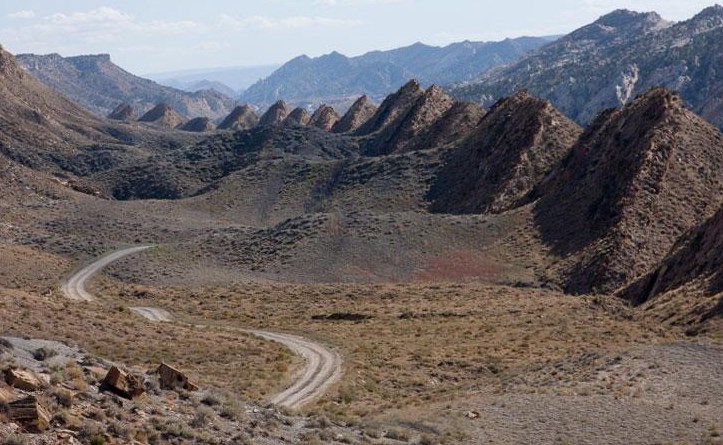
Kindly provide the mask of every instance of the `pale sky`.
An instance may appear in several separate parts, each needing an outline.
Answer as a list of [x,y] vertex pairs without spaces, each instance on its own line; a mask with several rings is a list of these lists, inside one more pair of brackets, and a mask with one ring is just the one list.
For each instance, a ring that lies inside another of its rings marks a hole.
[[509,37],[565,34],[615,9],[624,8],[639,11],[656,11],[669,21],[685,20],[715,2],[695,0],[550,0],[537,2],[514,0],[181,0],[168,1],[148,0],[99,1],[92,0],[3,0],[0,4],[0,44],[13,53],[59,53],[65,56],[110,52],[113,62],[136,74],[199,68],[282,63],[300,54],[318,56],[335,50],[350,56],[377,49],[389,49],[421,41],[428,44],[441,45],[463,40],[499,40]]

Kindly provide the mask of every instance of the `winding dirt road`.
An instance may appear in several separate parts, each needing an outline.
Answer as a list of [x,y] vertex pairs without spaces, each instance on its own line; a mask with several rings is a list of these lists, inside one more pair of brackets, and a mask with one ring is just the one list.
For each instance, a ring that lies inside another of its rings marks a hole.
[[[241,329],[240,331],[283,344],[305,360],[305,367],[299,372],[298,376],[288,388],[271,399],[271,403],[294,409],[299,408],[324,394],[327,388],[342,377],[342,361],[339,355],[320,344],[298,336],[259,330],[253,330]],[[86,282],[106,266],[127,256],[149,249],[154,246],[139,246],[117,251],[102,257],[81,269],[64,283],[61,288],[62,292],[70,299],[80,301],[93,301],[95,297],[85,289]],[[155,322],[172,322],[172,315],[164,309],[152,307],[132,307],[131,310],[149,320]],[[197,326],[204,328],[208,326]]]

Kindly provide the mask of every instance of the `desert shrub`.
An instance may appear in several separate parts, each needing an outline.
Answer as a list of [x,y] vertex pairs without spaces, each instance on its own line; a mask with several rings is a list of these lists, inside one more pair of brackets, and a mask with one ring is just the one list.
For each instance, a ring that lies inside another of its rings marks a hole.
[[68,408],[72,407],[73,397],[72,392],[63,389],[57,388],[52,391],[52,396],[61,407]]
[[411,437],[408,431],[398,428],[393,428],[386,432],[385,437],[394,440],[406,442],[410,440]]
[[5,350],[3,349],[10,350],[14,349],[13,345],[8,340],[4,338],[0,338],[0,351]]
[[44,361],[57,355],[58,355],[57,351],[50,348],[42,347],[37,349],[32,353],[34,358],[39,361]]
[[210,420],[213,418],[215,414],[213,410],[204,406],[199,407],[189,425],[194,428],[201,428],[207,426]]

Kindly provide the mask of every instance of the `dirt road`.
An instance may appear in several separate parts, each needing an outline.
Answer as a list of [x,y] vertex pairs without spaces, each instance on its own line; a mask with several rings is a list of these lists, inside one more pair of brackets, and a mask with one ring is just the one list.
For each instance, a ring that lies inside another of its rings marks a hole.
[[[299,408],[324,394],[327,388],[342,377],[342,361],[339,355],[320,344],[298,336],[287,334],[256,330],[241,329],[240,331],[248,333],[283,344],[305,360],[305,365],[291,385],[285,390],[271,399],[271,403],[294,409]],[[68,298],[80,301],[92,301],[95,297],[85,290],[85,283],[106,266],[129,255],[146,250],[153,246],[141,246],[120,250],[105,256],[86,266],[71,277],[62,285],[61,289]],[[152,307],[132,307],[131,310],[149,320],[155,322],[172,322],[172,315],[164,309]],[[198,326],[204,328],[208,326]]]
[[132,254],[146,250],[153,246],[138,246],[117,251],[102,257],[84,267],[68,279],[61,287],[62,292],[70,299],[80,301],[91,301],[94,299],[93,295],[86,291],[85,286],[87,281],[102,269],[112,263]]

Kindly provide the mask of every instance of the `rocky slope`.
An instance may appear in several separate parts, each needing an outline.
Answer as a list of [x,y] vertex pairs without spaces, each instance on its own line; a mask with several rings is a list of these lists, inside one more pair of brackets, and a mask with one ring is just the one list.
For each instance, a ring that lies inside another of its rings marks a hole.
[[133,75],[113,63],[107,54],[70,57],[63,57],[57,54],[43,55],[23,54],[17,56],[19,64],[34,77],[97,114],[105,117],[121,103],[131,104],[140,113],[144,113],[159,103],[167,103],[187,118],[202,116],[214,119],[224,117],[229,114],[234,105],[234,99],[212,90],[205,90],[192,93],[160,85],[150,80]]
[[289,113],[287,117],[283,121],[283,125],[295,126],[305,126],[309,123],[310,117],[309,113],[303,108],[297,107]]
[[0,110],[0,152],[14,160],[41,170],[69,167],[66,156],[78,156],[84,147],[96,145],[120,143],[113,134],[118,134],[113,127],[39,82],[26,73],[16,62],[15,57],[0,49],[0,99],[3,105]]
[[665,86],[678,92],[691,109],[718,127],[723,129],[723,75],[717,67],[723,63],[723,53],[715,49],[723,38],[723,6],[712,6],[687,21],[668,23],[655,13],[637,13],[624,10],[615,11],[524,57],[510,66],[487,73],[477,80],[453,89],[453,95],[457,98],[489,104],[520,89],[526,88],[534,95],[550,100],[561,111],[580,123],[588,123],[600,110],[625,104],[641,93],[655,86]]
[[373,104],[371,102],[368,96],[364,95],[357,99],[337,123],[333,126],[332,131],[336,133],[345,133],[354,131],[364,124],[375,114],[377,107]]
[[244,105],[242,106],[238,106],[219,124],[218,128],[222,130],[247,130],[252,128],[258,124],[259,118],[253,108],[248,105]]
[[242,100],[259,105],[268,105],[282,99],[295,103],[326,103],[335,104],[338,100],[365,94],[380,99],[396,90],[411,79],[418,79],[425,84],[445,84],[473,78],[492,67],[512,62],[524,54],[549,42],[550,38],[532,38],[525,37],[497,42],[466,42],[455,43],[443,48],[430,46],[418,43],[408,47],[387,51],[376,51],[350,58],[336,52],[313,59],[306,56],[300,56],[288,62],[268,77],[249,87],[241,96]]
[[210,119],[205,117],[199,117],[190,120],[185,123],[180,125],[178,128],[185,131],[196,132],[200,133],[213,131],[217,128]]
[[112,120],[129,121],[136,120],[138,117],[135,111],[131,105],[126,103],[122,103],[115,108],[107,117]]
[[340,117],[333,108],[325,104],[321,104],[314,112],[311,117],[308,124],[311,126],[327,131],[331,131],[335,124],[339,121]]
[[162,103],[157,105],[140,117],[138,121],[150,123],[163,128],[175,128],[186,123],[187,120],[177,112],[168,104]]
[[662,315],[666,321],[693,323],[700,324],[717,317],[723,317],[723,248],[723,206],[709,219],[699,226],[691,230],[678,240],[669,253],[656,268],[619,292],[618,295],[638,305],[645,304],[647,310],[652,310]]
[[258,127],[281,125],[289,114],[289,109],[287,104],[282,99],[270,107],[261,117],[258,123]]
[[529,194],[559,163],[568,153],[582,131],[579,127],[545,101],[531,97],[527,92],[523,91],[496,103],[474,129],[469,137],[448,151],[444,165],[440,171],[429,193],[432,211],[443,213],[501,213],[526,203]]
[[611,292],[654,267],[666,254],[681,235],[713,214],[720,205],[723,194],[723,138],[720,132],[684,107],[680,98],[663,88],[651,90],[633,101],[621,110],[610,110],[600,115],[588,129],[549,180],[537,190],[540,199],[535,209],[535,221],[543,240],[560,260],[553,268],[564,288],[570,293]]

